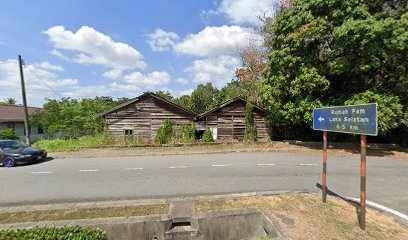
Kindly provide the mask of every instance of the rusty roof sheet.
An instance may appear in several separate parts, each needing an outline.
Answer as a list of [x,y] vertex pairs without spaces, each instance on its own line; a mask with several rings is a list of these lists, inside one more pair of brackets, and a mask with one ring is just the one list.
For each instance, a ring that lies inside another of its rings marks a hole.
[[[23,106],[2,105],[0,105],[0,106],[0,121],[19,122],[23,122],[24,120],[24,110]],[[42,110],[42,108],[30,107],[28,107],[28,111],[29,115]]]

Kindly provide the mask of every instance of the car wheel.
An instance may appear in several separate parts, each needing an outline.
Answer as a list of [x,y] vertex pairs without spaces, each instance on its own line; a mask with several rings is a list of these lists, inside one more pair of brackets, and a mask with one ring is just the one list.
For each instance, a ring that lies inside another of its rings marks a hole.
[[3,166],[9,168],[14,167],[15,165],[15,160],[13,158],[9,157],[8,157],[4,159],[3,162]]

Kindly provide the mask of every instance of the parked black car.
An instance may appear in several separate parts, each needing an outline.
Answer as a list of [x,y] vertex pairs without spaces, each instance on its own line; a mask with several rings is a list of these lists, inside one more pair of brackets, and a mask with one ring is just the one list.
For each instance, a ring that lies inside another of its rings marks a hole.
[[30,163],[38,161],[45,160],[47,156],[47,152],[44,150],[30,147],[18,141],[14,140],[0,140],[0,163],[2,163],[4,167],[14,167],[18,163]]

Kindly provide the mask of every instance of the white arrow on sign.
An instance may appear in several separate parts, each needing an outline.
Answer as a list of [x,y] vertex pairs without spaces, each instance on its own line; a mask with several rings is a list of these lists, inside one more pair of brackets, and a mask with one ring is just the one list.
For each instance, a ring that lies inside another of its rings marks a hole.
[[326,119],[320,116],[318,119],[320,123],[321,122],[325,120]]

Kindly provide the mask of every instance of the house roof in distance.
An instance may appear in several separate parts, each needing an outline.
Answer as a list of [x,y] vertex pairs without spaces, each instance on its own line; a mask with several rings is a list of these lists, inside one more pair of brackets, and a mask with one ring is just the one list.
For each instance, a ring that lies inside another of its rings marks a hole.
[[[245,103],[246,105],[247,101],[246,100],[240,97],[237,97],[226,101],[222,103],[218,106],[203,113],[199,115],[199,117],[203,117],[228,105],[232,103],[237,101],[241,101]],[[254,104],[253,103],[254,108],[255,108],[261,111],[262,112],[266,112],[266,110]]]
[[[19,105],[0,105],[0,121],[3,122],[24,122],[24,110],[23,106]],[[32,107],[28,107],[28,114],[30,115],[34,113],[42,110],[42,108]]]
[[197,116],[197,114],[196,113],[181,106],[162,97],[154,93],[151,92],[147,92],[143,94],[126,102],[106,111],[102,113],[97,115],[96,117],[102,117],[107,114],[111,113],[117,110],[127,106],[131,104],[139,101],[148,96],[150,96],[154,98],[164,102],[177,108],[178,108],[183,111],[192,116]]

